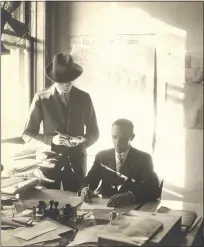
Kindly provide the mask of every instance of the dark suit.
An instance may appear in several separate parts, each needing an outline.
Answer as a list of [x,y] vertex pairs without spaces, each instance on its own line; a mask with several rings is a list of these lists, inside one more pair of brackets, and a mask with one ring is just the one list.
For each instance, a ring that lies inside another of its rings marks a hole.
[[[59,97],[59,95],[54,85],[36,94],[31,105],[27,120],[23,134],[23,138],[25,142],[33,142],[34,145],[39,142],[52,147],[52,150],[69,156],[71,162],[74,170],[80,179],[83,180],[86,173],[86,148],[92,145],[99,138],[99,133],[95,111],[89,94],[73,86],[70,93],[68,107],[64,106]],[[72,136],[82,136],[86,138],[86,140],[80,147],[70,148],[63,146],[56,146],[52,144],[52,139],[55,134],[56,136],[56,130],[62,133],[66,133]],[[65,183],[64,187],[66,187],[66,168],[62,175],[62,178]],[[40,126],[41,122],[43,122],[43,134],[39,134]],[[59,188],[59,181],[53,186]]]
[[[124,165],[121,169],[120,173],[126,176],[135,180],[135,183],[130,182],[123,192],[131,191],[134,195],[136,201],[143,201],[154,200],[159,198],[160,194],[159,183],[158,178],[156,174],[153,169],[152,159],[150,155],[146,153],[131,147],[128,154]],[[116,171],[115,151],[113,148],[108,150],[102,151],[97,154],[93,165],[91,169],[85,179],[84,186],[90,185],[90,189],[95,190],[98,186],[101,180],[101,191],[103,196],[109,197],[116,193],[117,193],[112,185],[112,181],[103,175],[105,174],[100,164],[101,163],[112,169]]]

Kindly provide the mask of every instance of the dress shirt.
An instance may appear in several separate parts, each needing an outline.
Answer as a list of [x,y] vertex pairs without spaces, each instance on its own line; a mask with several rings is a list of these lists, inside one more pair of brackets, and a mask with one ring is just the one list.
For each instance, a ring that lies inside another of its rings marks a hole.
[[[121,160],[123,166],[124,164],[130,149],[130,146],[125,152],[121,153],[120,154]],[[116,166],[119,162],[119,161],[118,157],[119,153],[118,154],[115,150],[115,154]],[[117,171],[117,168],[116,169]]]
[[[129,147],[125,152],[121,153],[120,154],[122,164],[123,166],[125,162],[129,152],[130,148],[130,145]],[[116,165],[119,164],[119,159],[118,158],[119,152],[118,154],[115,150],[115,155]],[[127,192],[130,193],[132,197],[132,201],[134,204],[134,196],[132,192],[130,191]],[[117,171],[117,166],[116,169]]]
[[66,105],[67,105],[69,100],[71,88],[72,88],[72,85],[70,85],[69,91],[65,93],[61,92],[58,91],[56,87],[56,89],[59,95],[60,99],[62,102],[63,103]]

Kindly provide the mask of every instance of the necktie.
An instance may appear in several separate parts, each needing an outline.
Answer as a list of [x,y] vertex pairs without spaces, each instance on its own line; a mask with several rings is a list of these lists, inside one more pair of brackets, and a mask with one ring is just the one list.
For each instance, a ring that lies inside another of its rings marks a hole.
[[68,105],[68,94],[67,93],[63,93],[60,95],[61,97],[62,102],[66,105]]
[[123,165],[122,159],[122,155],[121,154],[117,154],[117,161],[116,168],[117,172],[121,172],[120,171]]

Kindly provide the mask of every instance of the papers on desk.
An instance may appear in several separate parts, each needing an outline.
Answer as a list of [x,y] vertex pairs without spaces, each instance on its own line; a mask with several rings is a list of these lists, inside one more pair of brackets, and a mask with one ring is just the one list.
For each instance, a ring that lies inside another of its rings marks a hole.
[[[93,245],[98,246],[117,246],[117,242],[124,243],[121,245],[118,246],[123,246],[129,244],[137,246],[143,245],[147,241],[152,237],[162,228],[163,224],[157,220],[145,218],[134,218],[136,217],[131,218],[128,216],[121,216],[119,219],[113,220],[111,224],[105,225],[98,225],[86,228],[79,230],[73,242],[70,243],[69,246],[78,246],[83,244],[85,246]],[[110,241],[115,241],[114,243]]]
[[25,181],[22,181],[18,183],[13,184],[6,187],[1,188],[1,193],[9,195],[15,195],[19,193],[19,194],[26,191],[30,190],[37,186],[39,183],[39,179],[37,178],[33,178]]
[[16,164],[15,167],[11,170],[10,171],[10,175],[15,175],[15,176],[19,174],[20,172],[20,174],[26,172],[31,171],[39,167],[40,162],[35,161],[37,160],[33,160],[25,159],[27,160],[23,162],[21,161],[18,165],[16,161],[15,164]]
[[158,210],[157,212],[160,213],[167,213],[173,215],[178,215],[182,217],[182,227],[185,227],[187,231],[188,230],[189,230],[193,224],[197,216],[196,212],[195,211],[183,210],[173,210],[166,207],[161,206]]
[[73,207],[77,207],[82,204],[82,202],[81,198],[76,196],[76,193],[71,192],[67,191],[55,190],[48,189],[43,187],[41,190],[33,189],[31,192],[27,193],[27,192],[22,194],[20,198],[24,206],[29,209],[32,209],[33,205],[37,205],[38,201],[42,200],[48,203],[50,199],[54,200],[59,202],[59,207],[63,207],[65,204],[69,204]]
[[60,224],[60,223],[53,221],[49,219],[47,219],[44,221],[39,223],[32,227],[28,228],[25,227],[19,228],[9,232],[9,235],[6,231],[3,236],[2,241],[2,245],[5,246],[26,246],[35,244],[40,243],[42,243],[54,240],[58,240],[62,237],[59,235],[68,232],[73,231],[73,229],[69,227]]
[[112,207],[108,207],[107,204],[109,200],[110,199],[98,198],[92,198],[92,203],[88,204],[90,203],[85,203],[84,201],[80,208],[82,210],[107,210],[112,211],[115,209]]
[[116,242],[133,245],[140,246],[144,245],[147,242],[163,228],[163,223],[155,219],[153,219],[146,217],[141,217],[141,218],[126,216],[122,216],[118,217],[114,220],[110,224],[106,226],[105,231],[104,233],[100,233],[98,234],[99,240],[99,246],[103,246],[110,243],[111,246],[112,244],[111,243]]
[[92,203],[89,204],[84,202],[83,203],[80,207],[80,210],[85,211],[91,211],[94,215],[95,220],[102,221],[109,221],[109,214],[115,209],[112,207],[107,207],[107,203],[109,200],[110,199],[98,198],[92,198]]
[[14,154],[13,155],[14,160],[23,159],[33,157],[35,157],[36,153],[36,149],[32,148],[27,148],[26,145],[22,148],[21,147],[21,151]]
[[26,228],[25,230],[19,233],[14,236],[25,240],[29,240],[48,232],[52,231],[60,227],[59,226],[59,225],[55,223],[48,220],[44,220],[46,221],[41,222],[38,224],[30,228]]
[[8,187],[13,185],[24,181],[22,177],[15,177],[11,176],[13,177],[8,177],[1,180],[1,189],[7,187]]
[[98,233],[103,232],[106,226],[102,225],[95,225],[97,226],[92,226],[85,228],[82,229],[78,231],[76,236],[75,239],[67,246],[78,246],[82,244],[84,244],[84,246],[89,246],[89,243],[95,243],[98,247]]

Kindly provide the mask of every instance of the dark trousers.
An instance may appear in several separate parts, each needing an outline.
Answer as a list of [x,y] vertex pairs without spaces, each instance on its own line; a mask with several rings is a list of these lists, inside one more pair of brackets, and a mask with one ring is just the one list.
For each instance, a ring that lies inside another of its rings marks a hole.
[[60,166],[64,167],[59,177],[58,177],[54,183],[51,183],[46,186],[46,188],[59,190],[62,182],[63,188],[64,190],[69,191],[78,192],[84,181],[84,179],[86,175],[87,161],[87,157],[86,153],[81,150],[74,148],[67,149],[66,151],[62,152],[59,148],[55,146],[56,147],[52,150],[56,152],[62,154],[62,158],[60,160]]

